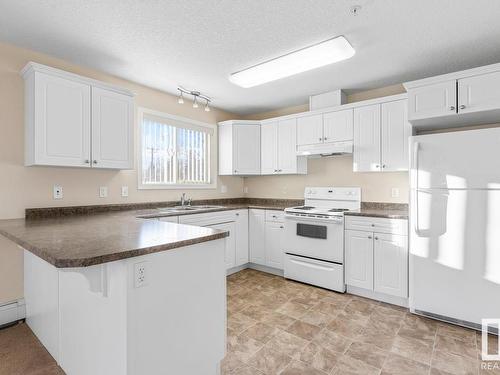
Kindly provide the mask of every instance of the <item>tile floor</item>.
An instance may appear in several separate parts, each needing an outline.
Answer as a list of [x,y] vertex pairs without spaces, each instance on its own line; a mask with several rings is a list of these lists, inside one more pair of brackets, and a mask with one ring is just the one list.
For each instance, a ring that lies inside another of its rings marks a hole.
[[[227,355],[222,364],[223,375],[283,375],[406,374],[430,374],[434,375],[461,374],[500,375],[500,363],[488,363],[480,361],[481,336],[474,331],[419,317],[402,308],[351,295],[337,293],[295,282],[254,270],[244,270],[228,277],[228,304]],[[492,336],[490,347],[495,345]],[[480,366],[490,366],[484,370]]]
[[[227,375],[294,375],[403,374],[407,375],[416,374],[446,375],[453,374],[500,375],[500,363],[479,361],[480,335],[473,331],[415,316],[401,308],[346,294],[341,294],[286,280],[282,278],[253,270],[244,270],[228,277],[228,353],[222,364],[222,374]],[[0,375],[60,375],[64,373],[24,323],[0,330]],[[489,346],[495,349],[494,339]]]

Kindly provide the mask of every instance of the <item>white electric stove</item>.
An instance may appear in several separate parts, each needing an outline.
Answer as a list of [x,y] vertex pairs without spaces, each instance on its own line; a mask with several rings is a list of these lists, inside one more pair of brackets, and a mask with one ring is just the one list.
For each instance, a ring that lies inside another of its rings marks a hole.
[[344,212],[361,208],[361,189],[356,187],[307,187],[304,194],[305,202],[304,206],[285,208],[284,273],[285,277],[340,292],[345,292],[344,273]]

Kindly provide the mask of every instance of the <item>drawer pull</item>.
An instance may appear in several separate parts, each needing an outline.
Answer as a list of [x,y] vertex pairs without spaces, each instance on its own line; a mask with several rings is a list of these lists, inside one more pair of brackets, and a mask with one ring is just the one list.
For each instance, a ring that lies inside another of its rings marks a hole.
[[375,227],[375,223],[374,225],[372,222],[371,227]]
[[301,266],[304,266],[321,270],[327,271],[331,271],[333,269],[328,267],[327,267],[311,263],[302,261],[294,260],[292,258],[291,262]]

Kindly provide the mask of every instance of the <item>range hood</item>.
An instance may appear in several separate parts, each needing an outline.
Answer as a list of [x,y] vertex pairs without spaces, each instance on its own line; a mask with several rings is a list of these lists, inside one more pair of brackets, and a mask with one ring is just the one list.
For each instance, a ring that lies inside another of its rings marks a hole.
[[353,140],[347,141],[341,141],[328,143],[324,143],[308,145],[301,145],[297,147],[297,156],[320,157],[324,157],[351,154],[353,153]]

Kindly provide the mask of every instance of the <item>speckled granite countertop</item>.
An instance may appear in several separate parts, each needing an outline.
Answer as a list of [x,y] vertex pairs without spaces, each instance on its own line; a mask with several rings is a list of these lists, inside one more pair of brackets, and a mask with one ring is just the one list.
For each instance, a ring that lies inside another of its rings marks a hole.
[[209,228],[186,225],[136,218],[134,212],[123,213],[103,214],[60,218],[27,220],[23,219],[0,220],[0,233],[20,246],[36,255],[58,268],[77,267],[84,267],[128,258],[172,249],[227,237],[229,232]]
[[352,216],[360,216],[375,217],[397,219],[408,219],[408,205],[406,204],[385,203],[371,202],[363,202],[360,210],[357,210],[346,212],[345,215]]

